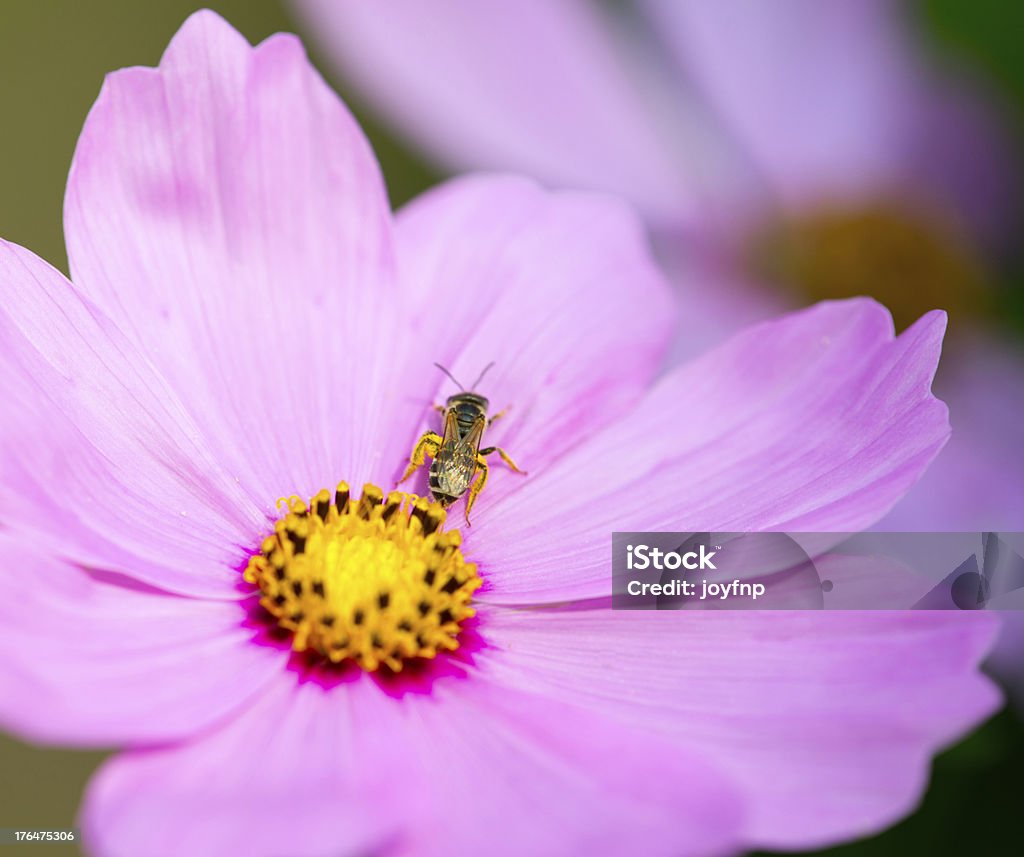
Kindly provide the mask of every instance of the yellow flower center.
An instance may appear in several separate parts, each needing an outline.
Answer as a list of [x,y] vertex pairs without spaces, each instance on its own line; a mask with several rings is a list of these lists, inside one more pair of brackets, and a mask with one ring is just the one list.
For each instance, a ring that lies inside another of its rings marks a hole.
[[382,489],[367,483],[359,500],[350,498],[348,486],[343,481],[332,495],[324,488],[306,504],[296,496],[278,502],[288,509],[247,565],[243,577],[260,588],[260,603],[293,638],[294,651],[315,650],[335,663],[350,659],[369,672],[384,665],[396,672],[412,658],[432,658],[440,651],[457,650],[461,623],[473,615],[472,594],[481,584],[475,564],[464,561],[459,530],[442,531],[447,512],[436,502],[393,490],[384,501]]
[[947,310],[954,317],[964,313],[976,314],[985,304],[985,271],[964,233],[938,210],[885,199],[853,206],[823,205],[774,223],[756,234],[750,246],[750,263],[755,273],[773,280],[804,297],[821,300],[871,294],[891,309],[898,329],[905,327],[926,311],[939,307]]

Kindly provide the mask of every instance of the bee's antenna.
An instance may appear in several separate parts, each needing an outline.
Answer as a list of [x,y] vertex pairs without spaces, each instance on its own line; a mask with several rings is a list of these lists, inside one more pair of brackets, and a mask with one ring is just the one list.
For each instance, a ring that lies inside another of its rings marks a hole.
[[459,387],[460,391],[466,392],[462,386],[446,368],[440,364],[435,362],[434,365],[439,369],[451,380]]
[[474,383],[471,389],[475,390],[488,372],[495,364],[495,361],[491,361],[483,370],[480,375]]

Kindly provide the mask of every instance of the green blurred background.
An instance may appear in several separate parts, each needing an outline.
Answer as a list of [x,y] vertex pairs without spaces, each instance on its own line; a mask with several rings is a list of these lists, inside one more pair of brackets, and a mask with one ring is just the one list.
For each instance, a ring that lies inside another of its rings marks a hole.
[[[120,0],[5,2],[0,5],[0,118],[0,236],[23,245],[66,271],[61,222],[64,185],[77,136],[106,72],[128,65],[155,65],[172,34],[197,5],[183,0],[143,3]],[[822,853],[845,857],[918,854],[940,855],[1021,853],[1024,846],[1017,823],[1024,776],[1024,729],[1018,716],[1007,710],[936,761],[932,785],[918,813],[880,836]],[[996,82],[1008,98],[1019,131],[1024,113],[1024,4],[1011,0],[925,0],[916,7],[922,29],[937,50],[956,55]],[[0,735],[0,827],[61,829],[72,825],[82,788],[104,754],[35,748]],[[364,125],[381,160],[393,202],[399,205],[441,177],[391,136],[342,90]],[[230,0],[210,4],[253,42],[279,30],[296,30],[298,26],[282,3]],[[1021,326],[1024,310],[1019,269],[1005,274],[1002,314]],[[74,846],[0,846],[0,853],[76,854]]]

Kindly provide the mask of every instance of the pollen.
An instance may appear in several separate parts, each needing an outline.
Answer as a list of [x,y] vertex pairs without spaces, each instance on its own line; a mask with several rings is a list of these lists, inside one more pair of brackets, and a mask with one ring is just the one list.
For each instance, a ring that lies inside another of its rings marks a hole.
[[312,650],[337,663],[350,660],[369,672],[384,666],[397,673],[410,659],[435,657],[439,652],[457,650],[462,622],[473,616],[472,595],[481,584],[475,564],[464,561],[459,530],[444,531],[446,512],[439,503],[393,490],[386,498],[378,486],[366,484],[359,499],[351,498],[347,483],[341,482],[333,494],[323,489],[307,503],[295,496],[278,502],[286,510],[245,568],[244,579],[260,588],[260,604],[292,638],[294,651]]

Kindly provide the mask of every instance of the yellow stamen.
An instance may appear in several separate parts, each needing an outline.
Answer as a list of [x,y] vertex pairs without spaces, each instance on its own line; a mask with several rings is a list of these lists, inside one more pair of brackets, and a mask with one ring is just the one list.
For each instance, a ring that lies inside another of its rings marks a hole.
[[398,672],[409,658],[432,658],[440,651],[457,649],[461,623],[476,613],[470,605],[473,593],[481,584],[475,564],[464,561],[459,530],[442,531],[446,513],[439,503],[393,490],[385,501],[381,488],[367,483],[359,500],[350,499],[348,485],[342,481],[333,496],[324,488],[306,505],[298,496],[280,500],[289,511],[275,523],[275,533],[263,540],[260,553],[251,558],[243,576],[261,590],[260,604],[293,636],[293,650],[315,650],[335,662],[350,659],[369,672],[383,665]]

